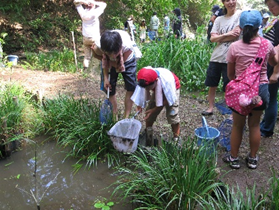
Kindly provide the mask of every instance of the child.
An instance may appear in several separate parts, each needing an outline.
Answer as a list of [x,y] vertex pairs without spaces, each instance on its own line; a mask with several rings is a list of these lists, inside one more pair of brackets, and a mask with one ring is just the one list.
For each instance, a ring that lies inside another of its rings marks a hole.
[[[109,99],[113,106],[113,114],[115,119],[117,120],[117,110],[116,89],[116,85],[119,72],[122,74],[125,84],[126,93],[125,100],[125,105],[124,118],[128,118],[130,114],[133,103],[130,99],[135,89],[137,84],[136,79],[136,67],[137,65],[133,50],[133,43],[128,33],[124,31],[120,30],[107,30],[102,34],[101,39],[101,49],[104,54],[102,56],[102,64],[104,75],[104,87],[107,89],[109,86],[110,92]],[[110,71],[110,79],[108,78],[109,73]]]
[[145,42],[146,36],[146,31],[147,29],[144,18],[141,23],[139,28],[140,30],[140,39],[142,43]]
[[[228,68],[227,72],[229,80],[233,80],[243,73],[249,65],[253,62],[258,52],[261,43],[261,39],[258,34],[258,30],[262,20],[261,13],[256,10],[251,10],[242,12],[239,25],[243,32],[243,38],[231,44],[227,54]],[[246,158],[247,166],[252,169],[257,168],[258,160],[257,152],[259,148],[261,136],[260,133],[260,118],[265,108],[268,104],[269,98],[267,71],[267,61],[272,65],[277,64],[277,58],[275,55],[275,51],[271,43],[269,41],[267,52],[260,74],[260,78],[259,95],[262,101],[262,105],[255,107],[248,116],[249,138],[250,148],[250,152]],[[231,152],[223,157],[223,161],[230,164],[230,167],[234,169],[239,169],[240,165],[238,153],[242,140],[243,129],[246,121],[246,116],[241,115],[233,109],[233,125],[231,135]]]
[[166,108],[166,116],[169,124],[171,124],[174,140],[175,141],[179,141],[180,129],[179,104],[180,88],[180,82],[177,76],[169,70],[164,68],[153,68],[149,66],[141,69],[138,73],[137,77],[138,81],[138,85],[131,99],[138,106],[138,110],[140,110],[145,106],[145,102],[149,99],[149,91],[153,92],[147,108],[145,112],[146,115],[144,119],[146,122],[146,130],[152,128],[153,124],[160,113],[165,106]]

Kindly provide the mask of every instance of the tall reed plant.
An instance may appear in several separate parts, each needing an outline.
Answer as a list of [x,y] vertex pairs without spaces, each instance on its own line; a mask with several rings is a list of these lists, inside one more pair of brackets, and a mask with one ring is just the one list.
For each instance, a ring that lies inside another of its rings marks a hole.
[[147,43],[141,46],[143,56],[138,62],[138,69],[146,66],[159,67],[163,67],[168,69],[172,71],[180,78],[181,82],[185,89],[191,91],[196,90],[200,90],[205,88],[204,83],[206,75],[206,70],[208,66],[213,47],[201,38],[197,38],[193,40],[187,39],[183,41],[171,37],[160,41]]
[[112,143],[107,134],[107,131],[111,128],[113,123],[112,121],[102,125],[99,119],[100,108],[101,104],[92,100],[80,97],[80,99],[75,99],[73,96],[59,95],[56,99],[46,100],[44,104],[45,117],[44,122],[48,133],[52,135],[57,140],[58,144],[64,147],[70,148],[67,157],[73,157],[78,159],[79,165],[75,165],[76,169],[81,167],[81,161],[85,161],[88,167],[96,165],[99,159],[104,158],[108,161],[108,165],[110,166],[118,160],[118,154],[112,145]]
[[216,171],[215,162],[215,158],[210,157],[200,149],[196,149],[195,144],[192,140],[188,139],[181,149],[179,146],[172,144],[163,144],[161,149],[153,148],[150,150],[141,149],[136,153],[131,155],[131,157],[127,163],[127,167],[120,167],[117,171],[124,175],[119,177],[119,180],[115,183],[116,187],[113,193],[118,195],[124,199],[129,198],[137,205],[136,209],[171,209],[176,210],[181,209],[195,209],[200,201],[213,191],[219,184],[217,181],[218,174]]

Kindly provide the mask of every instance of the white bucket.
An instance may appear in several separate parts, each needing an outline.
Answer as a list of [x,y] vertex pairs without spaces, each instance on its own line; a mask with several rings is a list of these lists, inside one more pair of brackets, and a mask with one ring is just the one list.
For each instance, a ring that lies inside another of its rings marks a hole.
[[9,62],[12,62],[13,66],[17,65],[18,57],[19,56],[13,55],[8,55],[7,58]]

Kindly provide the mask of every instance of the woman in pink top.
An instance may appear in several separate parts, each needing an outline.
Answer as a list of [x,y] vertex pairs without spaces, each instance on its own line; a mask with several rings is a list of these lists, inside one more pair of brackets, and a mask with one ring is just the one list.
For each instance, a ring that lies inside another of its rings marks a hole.
[[[243,73],[253,61],[259,49],[261,43],[261,39],[258,34],[259,27],[261,23],[262,19],[261,13],[256,10],[250,10],[242,12],[239,25],[243,32],[243,38],[231,44],[227,56],[228,65],[227,72],[228,77],[231,81]],[[260,133],[260,118],[265,108],[268,104],[269,98],[267,72],[267,62],[272,65],[276,65],[277,61],[277,55],[276,57],[274,48],[270,42],[268,42],[268,47],[267,52],[260,74],[260,79],[259,94],[263,104],[255,108],[252,111],[248,116],[249,137],[250,147],[250,152],[246,158],[247,166],[252,169],[257,168],[258,159],[257,152],[259,148],[261,136]],[[230,154],[226,154],[223,158],[223,161],[230,164],[231,168],[236,169],[240,168],[240,164],[238,156],[238,152],[242,141],[243,130],[246,122],[246,117],[233,110],[233,124],[230,141],[231,145],[231,149]]]

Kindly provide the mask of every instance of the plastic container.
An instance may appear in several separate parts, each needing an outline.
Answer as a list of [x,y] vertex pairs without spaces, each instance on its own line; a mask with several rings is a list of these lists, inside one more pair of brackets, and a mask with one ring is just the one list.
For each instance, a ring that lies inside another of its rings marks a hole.
[[18,60],[18,56],[14,55],[8,55],[7,57],[8,61],[13,63],[13,66],[17,65]]
[[109,135],[115,149],[121,152],[126,153],[132,153],[136,151],[138,143],[139,135],[140,130],[142,126],[141,122],[135,119],[123,119],[115,124],[108,132],[108,136]]
[[211,127],[208,126],[205,118],[206,117],[202,117],[202,121],[203,127],[197,128],[195,130],[195,134],[197,138],[197,146],[203,146],[203,149],[208,155],[215,154],[220,134],[220,132],[218,129]]

